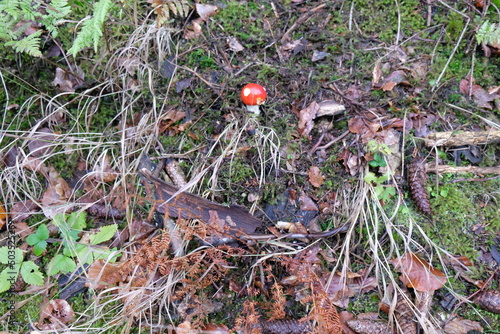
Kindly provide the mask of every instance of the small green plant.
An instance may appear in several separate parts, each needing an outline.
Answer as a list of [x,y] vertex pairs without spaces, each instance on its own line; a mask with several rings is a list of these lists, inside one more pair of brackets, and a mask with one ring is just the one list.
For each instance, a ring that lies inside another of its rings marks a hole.
[[32,234],[27,237],[26,241],[29,245],[33,246],[33,251],[36,256],[38,256],[42,254],[45,250],[47,246],[47,241],[46,241],[49,237],[49,231],[46,225],[44,224],[43,224],[38,227],[36,233]]
[[98,44],[103,34],[103,26],[107,15],[114,3],[113,1],[109,0],[101,0],[94,4],[93,16],[85,21],[83,22],[83,26],[82,28],[68,52],[74,56],[80,51],[84,48],[93,45],[96,52]]
[[4,292],[10,289],[11,286],[17,281],[19,274],[26,283],[34,285],[42,285],[44,281],[44,276],[39,270],[39,266],[32,261],[24,261],[24,255],[22,250],[18,248],[13,248],[4,246],[0,248],[0,263],[8,266],[0,273],[0,292]]
[[369,183],[375,186],[375,194],[379,200],[383,200],[387,201],[396,194],[396,190],[394,186],[389,185],[382,184],[389,180],[389,175],[387,174],[378,177],[372,172],[368,172],[364,178],[365,182]]
[[[0,0],[0,10],[3,19],[0,24],[0,38],[5,46],[11,47],[17,52],[23,52],[37,57],[41,55],[40,47],[41,43],[41,36],[45,29],[54,39],[58,34],[57,24],[71,12],[71,8],[66,0],[37,1],[33,2],[28,0]],[[38,28],[33,28],[33,22],[43,26],[44,29]],[[28,31],[32,32],[31,35]]]
[[495,44],[499,44],[500,42],[500,24],[490,23],[487,19],[481,26],[476,33],[476,39],[478,43],[479,44],[483,43],[492,45]]
[[86,215],[82,212],[74,212],[69,215],[59,214],[54,217],[53,224],[60,229],[63,247],[63,254],[57,254],[52,260],[48,267],[48,274],[51,276],[60,273],[68,273],[74,271],[76,267],[75,257],[80,264],[90,264],[99,259],[107,259],[115,249],[111,250],[106,247],[97,247],[95,246],[111,239],[118,228],[117,224],[113,224],[101,227],[99,232],[87,233],[88,243],[78,242],[82,241],[80,235],[86,226]]
[[378,153],[374,153],[373,158],[373,160],[369,161],[369,165],[372,167],[384,167],[387,165],[383,155],[377,152]]

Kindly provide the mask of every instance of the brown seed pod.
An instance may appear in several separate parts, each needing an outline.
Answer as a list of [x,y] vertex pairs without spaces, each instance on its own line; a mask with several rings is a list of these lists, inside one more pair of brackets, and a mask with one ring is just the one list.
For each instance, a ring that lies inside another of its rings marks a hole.
[[427,176],[424,167],[424,159],[418,156],[413,158],[409,166],[408,172],[408,176],[410,192],[411,196],[414,201],[417,208],[422,212],[427,215],[431,215],[431,207],[426,187],[427,183]]

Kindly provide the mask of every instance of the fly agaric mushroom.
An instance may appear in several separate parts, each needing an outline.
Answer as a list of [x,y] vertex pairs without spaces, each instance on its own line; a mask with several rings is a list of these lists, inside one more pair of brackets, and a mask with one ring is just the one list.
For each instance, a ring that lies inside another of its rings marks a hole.
[[252,112],[258,115],[260,114],[259,106],[265,102],[267,95],[265,88],[262,86],[254,83],[250,83],[243,87],[241,91],[241,97],[242,101],[246,106],[248,111]]

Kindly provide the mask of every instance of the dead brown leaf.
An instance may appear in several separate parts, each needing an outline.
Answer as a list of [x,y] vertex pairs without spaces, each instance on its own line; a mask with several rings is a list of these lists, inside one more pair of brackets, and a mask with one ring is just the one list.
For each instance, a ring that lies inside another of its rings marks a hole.
[[483,332],[483,329],[479,322],[474,321],[462,318],[463,317],[455,317],[454,319],[446,323],[444,327],[444,332],[447,334],[466,334],[473,331]]
[[186,27],[184,31],[183,38],[188,39],[195,39],[201,36],[202,34],[202,29],[201,24],[203,21],[200,17],[196,19],[191,21],[191,24],[187,26]]
[[479,107],[488,109],[492,109],[492,104],[489,102],[493,102],[496,99],[500,99],[500,95],[495,93],[490,93],[480,86],[476,84],[467,77],[466,79],[462,79],[459,85],[460,91],[463,95],[469,96],[470,95],[474,101]]
[[174,123],[178,122],[186,117],[186,113],[175,109],[171,109],[164,115],[160,118],[159,123],[159,133],[162,134],[166,132],[167,135],[174,135],[182,131],[178,128],[183,125],[174,126]]
[[227,42],[228,42],[229,49],[234,52],[239,52],[244,50],[245,49],[235,37],[230,37],[232,38],[228,38]]
[[318,211],[318,208],[316,204],[310,197],[304,194],[302,194],[299,198],[300,206],[300,210],[307,211]]
[[46,128],[41,128],[32,134],[28,143],[28,148],[32,156],[39,157],[50,154],[53,150],[53,142],[55,141],[56,137],[50,129]]
[[[333,304],[341,308],[345,309],[349,306],[350,297],[353,297],[357,293],[350,288],[348,283],[350,278],[343,278],[339,273],[335,273],[335,274],[331,280],[329,285],[326,291],[329,297]],[[323,279],[328,280],[330,275],[328,275]]]
[[57,330],[64,329],[66,325],[74,320],[74,312],[71,306],[66,300],[62,299],[55,299],[57,300],[52,300],[43,307],[41,312],[40,317],[38,322],[34,324],[38,329],[45,330]]
[[119,264],[107,262],[102,259],[96,261],[89,267],[86,286],[96,290],[101,290],[113,287],[118,285],[118,283],[123,282],[124,278],[117,274],[119,269]]
[[446,283],[447,279],[441,271],[433,267],[427,262],[412,252],[406,252],[403,256],[392,260],[392,263],[398,271],[402,273],[400,280],[408,286],[422,292],[427,292],[434,291],[441,288]]
[[198,2],[195,6],[198,14],[203,21],[207,21],[210,17],[216,14],[218,10],[218,7],[214,5],[206,4],[199,4]]
[[24,201],[16,202],[12,207],[10,211],[11,219],[16,222],[21,222],[25,220],[33,214],[39,211],[39,208],[37,204],[30,200],[26,200]]
[[55,78],[52,83],[53,86],[57,87],[60,91],[65,92],[75,92],[75,90],[84,86],[84,81],[85,75],[82,69],[78,66],[74,66],[74,68],[70,68],[69,70],[65,70],[61,68],[57,67],[56,70]]
[[309,182],[315,187],[320,187],[323,183],[325,179],[323,175],[321,174],[321,170],[316,166],[311,166],[309,170]]
[[391,91],[395,86],[400,84],[409,86],[410,84],[407,77],[406,72],[402,70],[396,70],[390,74],[385,78],[383,82],[382,89],[384,91]]
[[309,138],[310,133],[314,126],[313,120],[315,119],[318,112],[320,108],[317,102],[313,101],[309,106],[299,111],[299,117],[298,130],[302,137]]

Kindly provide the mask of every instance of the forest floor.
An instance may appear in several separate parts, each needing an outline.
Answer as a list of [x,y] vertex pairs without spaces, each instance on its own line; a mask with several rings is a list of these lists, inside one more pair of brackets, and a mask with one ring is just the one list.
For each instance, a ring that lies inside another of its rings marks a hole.
[[[459,333],[500,331],[500,83],[500,13],[498,1],[302,1],[219,1],[207,4],[152,0],[146,5],[128,1],[110,6],[99,43],[68,57],[75,33],[74,23],[89,13],[75,13],[60,25],[58,38],[45,32],[40,58],[4,49],[0,71],[3,87],[0,96],[4,111],[0,132],[0,270],[0,324],[4,331],[164,333]],[[263,85],[268,93],[259,115],[245,109],[239,94],[248,82]]]

